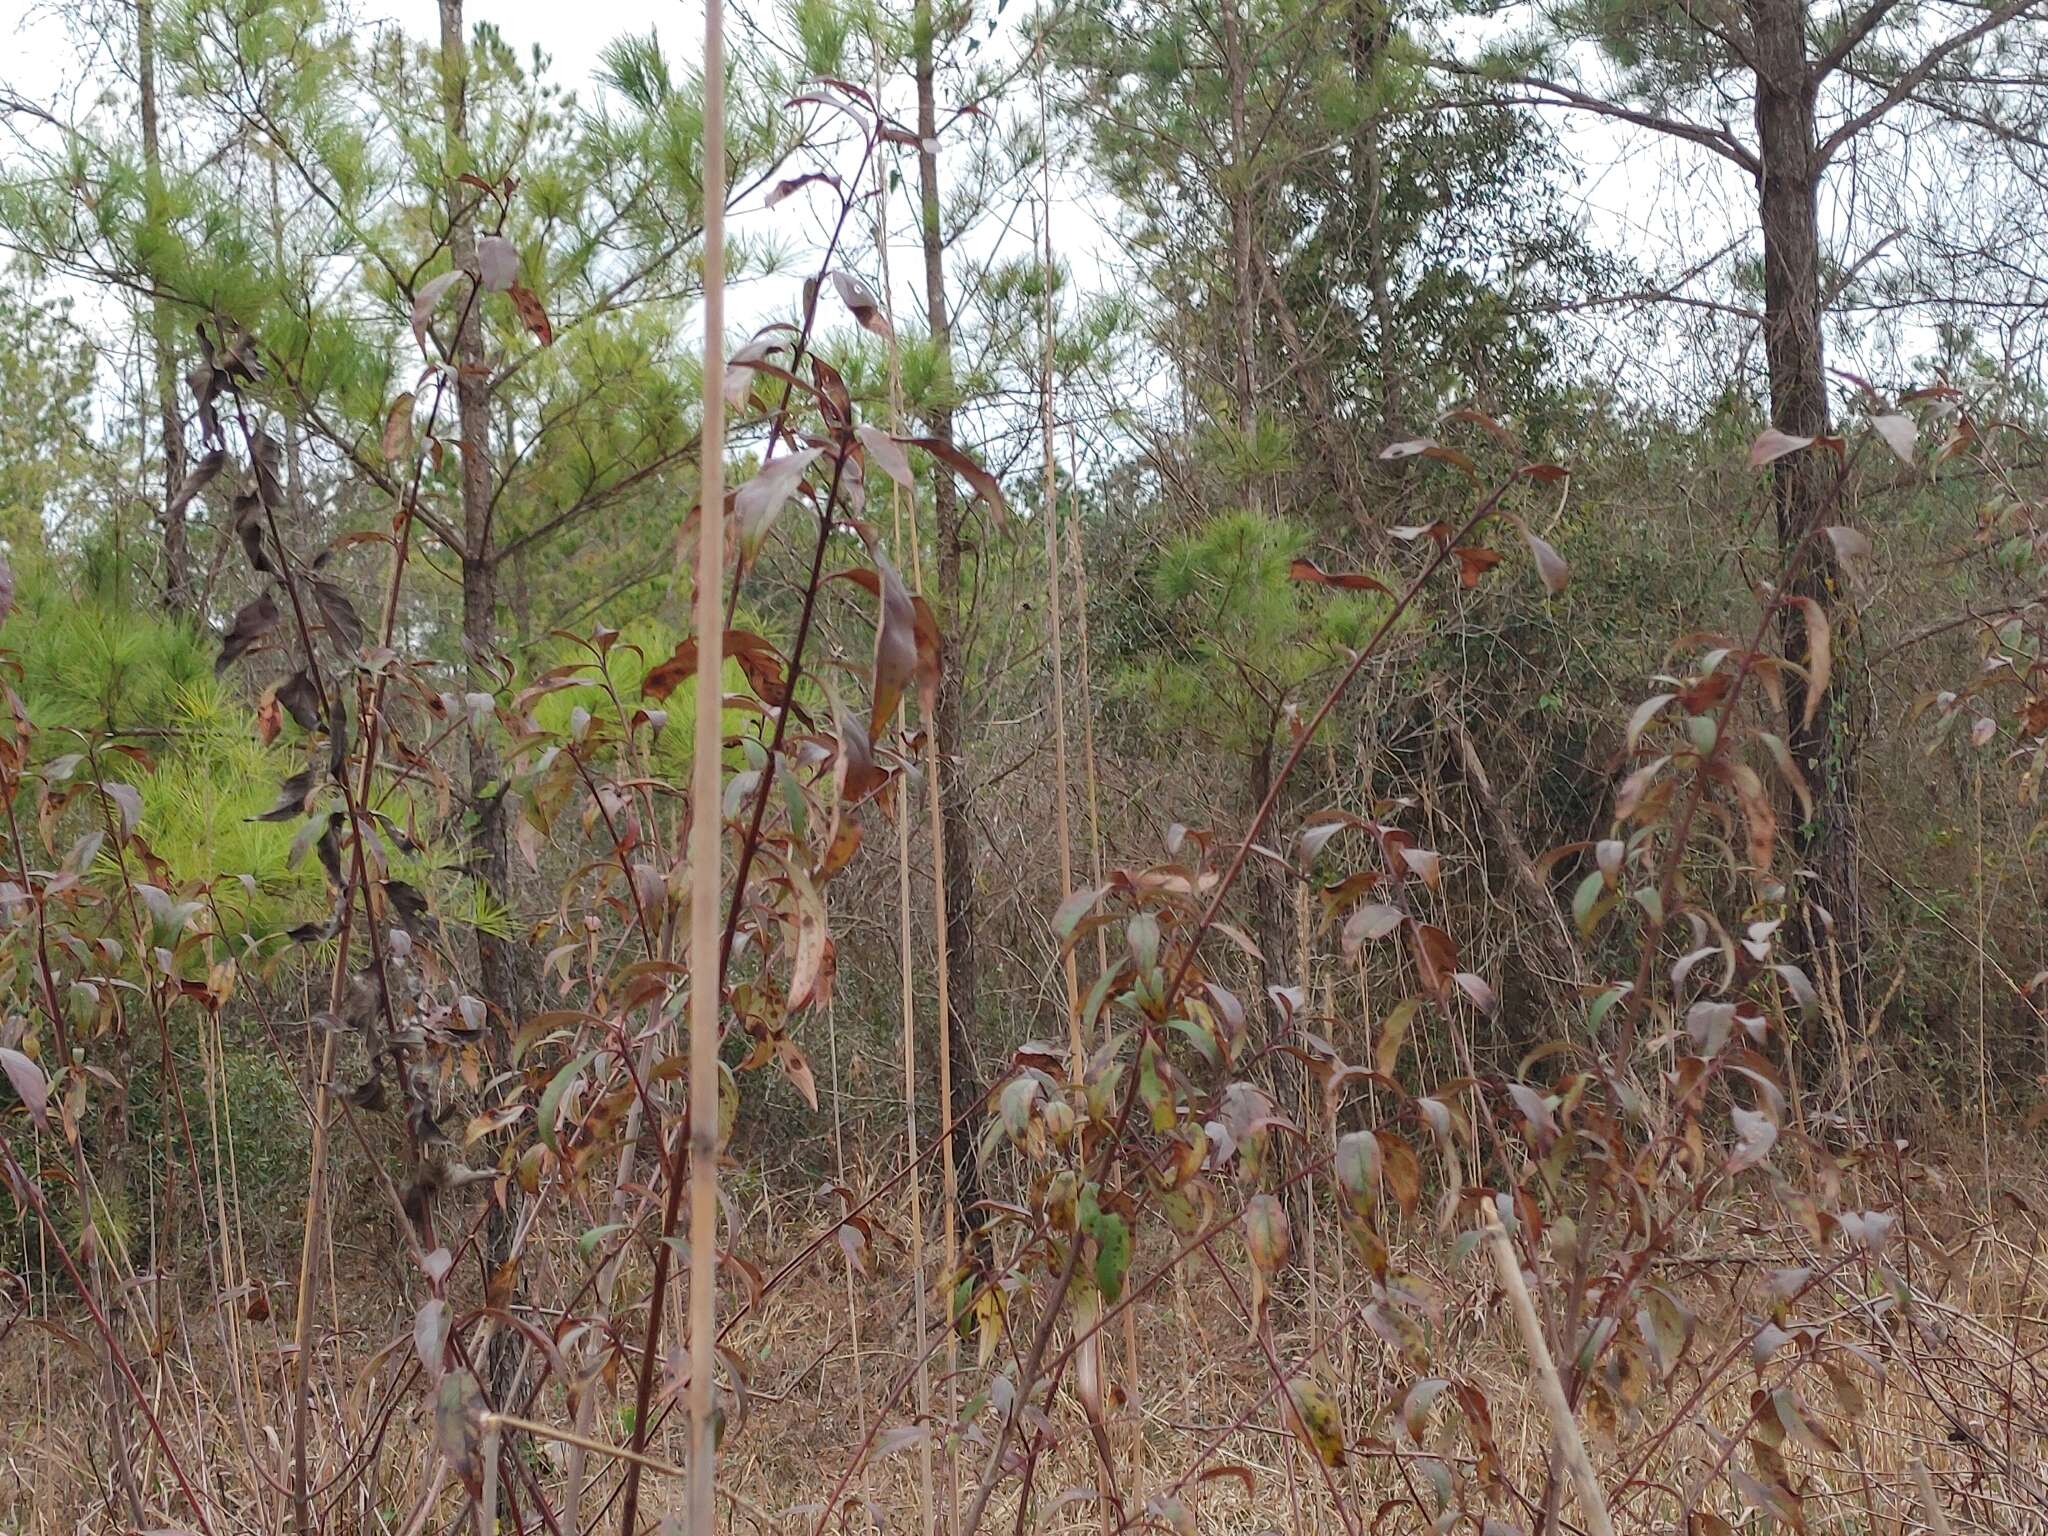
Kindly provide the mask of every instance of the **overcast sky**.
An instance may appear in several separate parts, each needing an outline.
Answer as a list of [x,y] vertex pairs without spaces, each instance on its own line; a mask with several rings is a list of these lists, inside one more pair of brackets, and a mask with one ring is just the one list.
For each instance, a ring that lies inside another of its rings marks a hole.
[[[1649,257],[1647,265],[1668,265],[1674,251],[1697,259],[1728,244],[1746,222],[1742,188],[1730,188],[1723,165],[1694,155],[1683,179],[1670,174],[1680,157],[1653,136],[1618,132],[1605,120],[1552,118],[1568,156],[1581,170],[1578,185],[1557,186],[1552,194],[1583,217],[1596,244]],[[521,53],[535,44],[552,58],[552,77],[588,100],[604,46],[621,34],[656,31],[672,60],[694,62],[701,50],[702,0],[602,0],[599,4],[565,5],[559,0],[468,0],[469,20],[492,22]],[[77,28],[48,0],[0,0],[0,84],[63,115],[84,114],[98,83],[133,66],[105,54],[99,37],[125,48],[129,28]],[[1093,198],[1079,174],[1056,179],[1053,189],[1060,255],[1084,290],[1114,284],[1123,261],[1112,231],[1115,211]],[[738,333],[792,307],[796,279],[779,277],[741,286],[729,299],[730,322]],[[367,21],[395,21],[417,36],[431,36],[437,25],[433,0],[354,0],[349,9]],[[918,291],[906,217],[895,213],[891,259],[899,310],[914,311]],[[800,244],[803,224],[784,211],[770,220],[755,200],[734,220],[734,237],[769,232]],[[1021,255],[1036,243],[1030,213],[990,234]],[[83,0],[85,4],[127,5],[130,0]],[[1648,360],[1637,354],[1629,363],[1640,370]]]

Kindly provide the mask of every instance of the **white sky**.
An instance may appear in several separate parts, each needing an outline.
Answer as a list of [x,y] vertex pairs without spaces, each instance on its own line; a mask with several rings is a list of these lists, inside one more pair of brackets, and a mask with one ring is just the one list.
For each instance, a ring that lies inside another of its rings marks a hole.
[[[1670,271],[1728,246],[1754,219],[1747,190],[1714,156],[1673,150],[1667,142],[1583,116],[1549,114],[1567,157],[1581,168],[1580,184],[1553,189],[1562,206],[1581,217],[1598,247],[1642,254],[1647,265]],[[552,77],[588,101],[601,52],[619,34],[655,31],[672,60],[694,62],[701,52],[702,0],[601,0],[597,5],[565,5],[559,0],[468,0],[468,19],[492,22],[521,53],[535,43],[552,58]],[[63,112],[88,105],[84,94],[122,62],[79,52],[78,34],[50,0],[0,0],[0,86]],[[1070,265],[1083,291],[1111,284],[1122,259],[1108,226],[1114,211],[1094,205],[1080,177],[1058,177],[1053,188],[1060,260]],[[737,334],[795,305],[793,274],[741,286],[729,298],[729,321]],[[429,36],[438,25],[433,0],[354,0],[350,8],[367,21],[395,20],[416,36]],[[732,221],[735,238],[772,231],[800,246],[811,221],[785,207],[770,221],[756,199]],[[914,309],[915,262],[901,200],[897,200],[891,257],[898,310]],[[1029,211],[989,234],[1022,256],[1035,241]],[[1616,365],[1663,370],[1640,355]],[[133,0],[83,0],[124,8]],[[107,29],[125,47],[127,27]]]
[[[702,7],[679,0],[599,0],[595,5],[565,5],[556,0],[468,0],[468,19],[494,23],[517,45],[537,43],[554,58],[559,79],[581,87],[596,69],[602,48],[620,33],[659,30],[666,45],[695,52],[701,35]],[[61,14],[46,0],[0,0],[0,80],[25,97],[43,102],[55,99],[85,75],[89,62],[80,58]],[[395,20],[417,35],[432,35],[438,24],[432,0],[401,4],[386,0],[365,0],[356,10],[367,20]]]

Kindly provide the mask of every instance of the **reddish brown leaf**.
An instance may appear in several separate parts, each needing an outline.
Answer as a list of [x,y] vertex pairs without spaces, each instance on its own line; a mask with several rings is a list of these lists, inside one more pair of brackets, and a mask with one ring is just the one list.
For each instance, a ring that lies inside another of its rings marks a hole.
[[416,396],[410,391],[400,394],[389,409],[383,429],[380,446],[383,458],[388,462],[395,462],[409,455],[413,440],[413,414]]
[[862,327],[886,339],[893,336],[893,329],[878,297],[864,282],[842,271],[834,271],[831,275],[835,288],[843,304]]
[[977,496],[987,504],[999,523],[1007,521],[1008,505],[997,479],[970,456],[952,444],[934,437],[898,438],[928,453],[966,480]]
[[532,292],[518,283],[511,283],[508,292],[522,321],[543,347],[550,347],[554,339],[550,320],[540,299]]
[[1500,563],[1502,556],[1496,551],[1482,546],[1460,546],[1455,551],[1460,563],[1460,585],[1466,588],[1476,587],[1481,577],[1489,570]]
[[1791,600],[1801,608],[1804,617],[1807,646],[1807,687],[1802,723],[1811,726],[1829,685],[1831,670],[1831,631],[1826,614],[1815,599],[1805,596],[1795,596]]
[[1411,930],[1411,946],[1426,986],[1439,997],[1443,995],[1457,969],[1459,948],[1448,932],[1434,924],[1415,924]]
[[642,696],[664,700],[682,683],[694,675],[697,668],[698,649],[696,639],[692,637],[680,642],[670,657],[649,669],[642,681]]
[[1290,563],[1289,580],[1318,584],[1346,590],[1372,590],[1391,596],[1389,588],[1377,579],[1362,572],[1327,572],[1313,561],[1297,557]]

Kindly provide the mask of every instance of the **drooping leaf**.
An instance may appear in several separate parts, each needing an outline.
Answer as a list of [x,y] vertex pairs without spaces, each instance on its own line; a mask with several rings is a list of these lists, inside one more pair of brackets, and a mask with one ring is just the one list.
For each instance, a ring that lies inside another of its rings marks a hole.
[[952,444],[933,437],[898,438],[898,440],[926,451],[967,482],[977,496],[987,505],[999,524],[1007,522],[1008,504],[997,478],[970,456]]
[[1737,762],[1729,767],[1730,779],[1744,814],[1749,861],[1756,870],[1765,871],[1770,868],[1775,849],[1777,825],[1776,814],[1761,778],[1745,763]]
[[1383,461],[1396,462],[1418,456],[1451,464],[1469,476],[1477,477],[1477,468],[1468,455],[1428,437],[1395,442],[1382,449],[1378,457]]
[[543,348],[551,347],[554,338],[548,314],[542,302],[532,291],[515,282],[508,288],[509,295],[522,322]]
[[1911,416],[1904,413],[1888,413],[1870,417],[1870,424],[1892,453],[1903,463],[1909,466],[1914,463],[1918,432],[1917,424]]
[[536,1128],[544,1145],[559,1152],[558,1129],[562,1101],[597,1055],[596,1050],[587,1050],[571,1060],[557,1071],[544,1090],[537,1109]]
[[758,334],[730,355],[727,361],[723,389],[724,398],[729,409],[737,411],[745,407],[763,370],[770,360],[787,349],[786,344],[773,334]]
[[328,578],[315,576],[311,581],[312,590],[333,644],[344,656],[352,659],[362,651],[366,635],[365,628],[351,601],[339,584]]
[[1644,731],[1657,714],[1678,696],[1670,692],[1651,696],[1643,701],[1632,714],[1626,732],[1626,750],[1632,754]]
[[1341,1416],[1335,1402],[1326,1391],[1305,1374],[1288,1378],[1286,1389],[1290,1421],[1296,1432],[1324,1466],[1337,1469],[1345,1465],[1346,1454]]
[[1413,1020],[1422,1006],[1420,999],[1410,997],[1403,1000],[1392,1009],[1381,1024],[1374,1045],[1374,1066],[1383,1076],[1392,1076]]
[[281,614],[271,595],[267,591],[237,611],[225,636],[214,669],[219,676],[236,660],[256,647],[280,622]]
[[1247,1250],[1256,1269],[1267,1278],[1277,1275],[1291,1256],[1291,1228],[1286,1212],[1277,1197],[1267,1192],[1259,1192],[1247,1204],[1243,1219]]
[[302,669],[277,686],[274,695],[276,702],[286,710],[301,728],[310,731],[319,727],[322,722],[317,689],[308,673]]
[[473,1499],[482,1495],[483,1471],[481,1452],[483,1397],[477,1382],[467,1370],[457,1370],[443,1377],[435,1402],[434,1422],[436,1442],[451,1470]]
[[816,182],[821,182],[840,189],[841,185],[840,178],[830,172],[812,171],[778,181],[764,197],[764,207],[772,208],[804,186]]
[[780,514],[798,490],[809,467],[819,458],[823,450],[813,447],[778,456],[767,463],[733,494],[733,509],[741,570],[752,566]]
[[462,275],[459,271],[451,270],[430,279],[417,290],[411,308],[411,322],[416,343],[425,355],[427,332],[435,311],[442,300]]
[[1071,941],[1080,922],[1100,901],[1110,888],[1106,885],[1078,889],[1062,901],[1052,918],[1052,930],[1064,945]]
[[1485,573],[1500,563],[1502,558],[1498,551],[1482,546],[1460,546],[1454,551],[1460,563],[1460,585],[1468,589],[1476,587]]
[[446,1348],[452,1327],[452,1310],[446,1298],[436,1296],[429,1299],[416,1314],[414,1329],[414,1343],[415,1351],[430,1381],[438,1381],[444,1369]]
[[885,339],[893,336],[893,330],[879,298],[867,284],[847,273],[835,270],[830,276],[841,301],[862,327]]
[[0,1046],[0,1067],[38,1130],[48,1129],[47,1105],[49,1094],[48,1082],[41,1068],[20,1050]]
[[1811,446],[1816,439],[1812,437],[1789,434],[1774,427],[1765,429],[1753,442],[1747,455],[1750,469],[1760,469],[1792,453]]
[[1355,1215],[1369,1218],[1378,1198],[1378,1185],[1382,1161],[1380,1143],[1371,1131],[1350,1132],[1338,1140],[1333,1161],[1333,1169],[1348,1206]]
[[409,457],[413,443],[413,415],[416,396],[409,390],[397,396],[387,413],[379,447],[386,462],[398,462]]
[[279,575],[277,568],[271,561],[265,543],[266,520],[262,498],[252,490],[238,493],[232,505],[231,513],[236,533],[252,569],[264,574]]
[[215,446],[193,465],[166,503],[165,516],[167,520],[176,518],[190,503],[217,475],[226,462],[225,448]]
[[871,737],[880,739],[904,691],[915,675],[918,667],[917,618],[907,589],[886,556],[878,549],[873,554],[879,600],[873,671],[873,702],[869,728]]
[[1728,1173],[1737,1173],[1758,1165],[1767,1158],[1778,1137],[1778,1125],[1766,1114],[1736,1106],[1730,1112],[1737,1134],[1737,1142],[1728,1162]]
[[1453,980],[1466,997],[1481,1014],[1490,1017],[1496,1012],[1499,1005],[1498,997],[1491,985],[1483,978],[1472,972],[1458,971],[1453,973]]
[[1524,520],[1515,514],[1505,513],[1520,532],[1529,550],[1541,581],[1547,592],[1555,596],[1564,591],[1569,581],[1569,566],[1551,544],[1532,530]]
[[475,247],[478,277],[483,290],[490,292],[502,292],[508,290],[516,280],[519,272],[520,259],[516,246],[502,235],[491,234],[478,237]]
[[106,781],[99,786],[115,808],[122,839],[131,837],[140,821],[143,805],[141,792],[135,785],[117,781]]
[[313,791],[318,778],[318,768],[309,766],[284,781],[280,786],[277,800],[271,809],[252,819],[264,822],[277,822],[293,820],[304,812],[306,801]]
[[856,428],[856,435],[869,459],[882,469],[896,484],[905,490],[914,490],[914,481],[908,456],[899,440],[875,427],[864,424]]
[[1869,556],[1872,551],[1871,542],[1867,535],[1857,529],[1840,525],[1831,525],[1824,530],[1837,559],[1847,565]]
[[1390,589],[1376,578],[1361,572],[1327,572],[1312,560],[1298,557],[1290,561],[1289,580],[1328,586],[1344,590],[1369,590],[1392,596]]
[[1365,944],[1385,938],[1397,930],[1403,921],[1403,914],[1397,907],[1383,903],[1366,903],[1357,908],[1346,922],[1342,935],[1342,949],[1346,958],[1355,960]]
[[1831,629],[1825,612],[1815,599],[1805,596],[1795,596],[1790,600],[1800,607],[1805,621],[1807,682],[1806,695],[1802,718],[1803,725],[1811,726],[1829,685],[1831,670]]

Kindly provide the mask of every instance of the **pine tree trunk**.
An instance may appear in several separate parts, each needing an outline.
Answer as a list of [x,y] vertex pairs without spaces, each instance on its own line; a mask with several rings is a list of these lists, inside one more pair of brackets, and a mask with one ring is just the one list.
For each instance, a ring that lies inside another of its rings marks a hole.
[[[1248,438],[1254,430],[1258,379],[1254,364],[1257,334],[1254,216],[1249,161],[1251,153],[1246,98],[1250,89],[1242,20],[1235,0],[1222,0],[1221,21],[1226,86],[1229,99],[1230,166],[1232,186],[1229,202],[1231,253],[1231,304],[1235,351],[1232,379],[1237,430]],[[1243,489],[1249,511],[1261,511],[1257,485],[1248,479]]]
[[[1765,340],[1773,427],[1788,434],[1818,438],[1830,429],[1821,316],[1821,258],[1817,216],[1820,165],[1815,132],[1816,81],[1807,54],[1802,0],[1752,0],[1749,7],[1757,57],[1756,121],[1760,155],[1760,218],[1764,244]],[[1825,692],[1811,722],[1803,721],[1804,697],[1788,697],[1788,744],[1814,794],[1814,809],[1795,840],[1801,863],[1813,876],[1801,893],[1802,931],[1816,982],[1839,967],[1840,1000],[1850,1028],[1861,1027],[1864,918],[1858,857],[1858,821],[1845,692],[1839,680]],[[1772,467],[1779,550],[1797,556],[1787,592],[1812,599],[1836,623],[1840,577],[1831,543],[1815,533],[1829,520],[1832,499],[1830,458],[1818,448],[1786,455]],[[1803,666],[1807,659],[1807,624],[1797,605],[1783,612],[1782,644],[1786,655]]]
[[[462,638],[471,689],[488,692],[494,685],[488,660],[496,650],[496,569],[491,550],[492,476],[490,449],[491,390],[477,304],[465,300],[456,339],[462,521]],[[505,906],[510,865],[501,762],[486,734],[469,730],[467,805],[472,827],[469,872],[497,907]],[[486,1032],[486,1041],[507,1038],[526,1013],[519,952],[515,943],[479,929],[476,936],[480,993],[498,1030]],[[450,159],[460,155],[466,128],[467,69],[462,0],[439,0],[446,132]],[[460,167],[451,163],[449,203],[452,254],[458,269],[476,272],[476,236],[467,210],[473,206],[473,195],[451,179]],[[488,1360],[489,1394],[492,1402],[505,1406],[513,1400],[519,1356],[517,1335],[501,1328],[492,1335]],[[485,1226],[485,1268],[491,1274],[509,1257],[513,1223],[509,1210],[493,1202]]]
[[[971,1214],[980,1200],[975,1128],[981,1116],[968,1110],[982,1095],[972,1036],[978,991],[972,793],[963,737],[963,697],[967,659],[963,633],[963,509],[951,474],[941,470],[933,479],[939,610],[947,638],[934,718],[935,746],[945,774],[940,823],[944,851],[945,943],[949,976],[949,1010],[944,1022],[953,1078],[953,1109],[961,1121],[953,1142],[960,1206],[954,1217],[970,1235],[978,1230],[978,1217]],[[934,9],[929,0],[918,0],[914,22],[921,214],[919,222],[930,339],[949,372],[952,356],[949,300],[945,274],[937,143]],[[930,434],[948,445],[955,441],[954,412],[944,396],[927,414]]]
[[1389,4],[1360,0],[1353,11],[1351,40],[1354,83],[1362,98],[1373,103],[1361,118],[1354,147],[1358,168],[1358,180],[1366,201],[1364,225],[1368,277],[1375,328],[1374,349],[1380,390],[1379,421],[1382,434],[1390,440],[1398,436],[1402,406],[1399,371],[1395,348],[1396,319],[1392,300],[1390,268],[1384,216],[1384,153],[1382,139],[1383,114],[1376,100],[1380,64],[1389,40],[1391,21]]
[[[1290,878],[1269,860],[1255,854],[1245,865],[1245,877],[1250,893],[1252,938],[1262,952],[1261,977],[1262,990],[1289,984],[1296,952]],[[1246,813],[1247,825],[1272,789],[1274,772],[1273,752],[1270,738],[1251,758],[1248,787],[1250,805]],[[1268,838],[1282,835],[1279,830],[1288,825],[1284,795],[1268,825]],[[1291,979],[1306,984],[1305,977]]]
[[[172,340],[172,321],[163,300],[152,300],[150,327],[163,459],[161,522],[165,572],[162,601],[171,613],[197,619],[186,509],[173,506],[173,498],[187,476],[188,464],[177,394],[179,381]],[[155,0],[137,0],[136,11],[140,125],[149,223],[156,225],[164,215],[164,196],[157,96]]]

